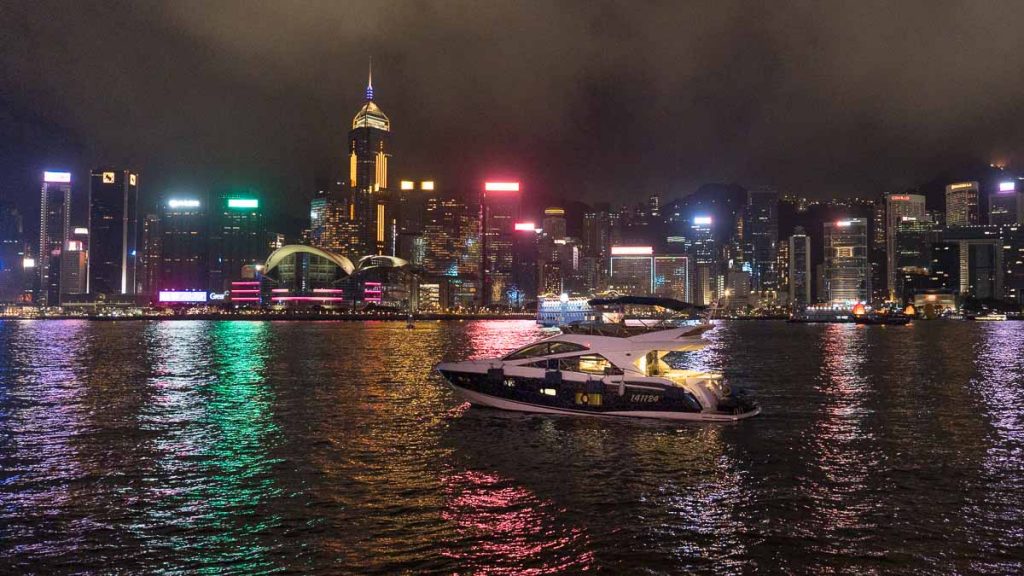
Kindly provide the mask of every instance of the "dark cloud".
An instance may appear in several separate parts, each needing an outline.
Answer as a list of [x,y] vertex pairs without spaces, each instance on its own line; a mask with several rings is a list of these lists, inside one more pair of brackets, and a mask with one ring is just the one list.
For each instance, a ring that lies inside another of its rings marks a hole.
[[[148,193],[249,184],[266,189],[280,200],[309,192],[315,177],[331,175],[342,167],[345,131],[360,101],[368,56],[373,56],[378,101],[393,121],[397,175],[430,175],[448,183],[471,184],[491,172],[517,173],[539,195],[603,199],[684,194],[707,180],[771,185],[812,197],[873,193],[910,186],[943,170],[947,163],[970,159],[1014,160],[1020,152],[1023,45],[1017,26],[1024,4],[988,2],[527,2],[264,2],[219,0],[215,2],[4,2],[0,22],[0,102],[3,107],[5,166],[31,158],[26,174],[53,162],[136,165],[145,172]],[[54,142],[18,144],[18,125],[35,137],[58,134]]]

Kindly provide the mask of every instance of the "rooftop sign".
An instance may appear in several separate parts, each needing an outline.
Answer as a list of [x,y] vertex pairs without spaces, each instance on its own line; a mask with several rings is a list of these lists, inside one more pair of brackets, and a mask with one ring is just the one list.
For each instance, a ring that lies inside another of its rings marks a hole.
[[516,192],[520,191],[520,186],[519,182],[485,182],[485,191],[490,191],[495,192],[499,191],[510,192]]
[[228,201],[228,207],[231,208],[242,208],[240,209],[251,208],[255,209],[259,207],[259,203],[258,199],[244,198],[230,198]]
[[49,183],[71,183],[71,172],[66,172],[44,171],[44,182]]

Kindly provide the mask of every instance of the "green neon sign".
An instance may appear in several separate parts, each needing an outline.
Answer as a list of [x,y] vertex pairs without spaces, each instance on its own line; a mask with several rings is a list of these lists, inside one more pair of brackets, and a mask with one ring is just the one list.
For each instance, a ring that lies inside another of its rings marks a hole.
[[236,208],[243,209],[250,208],[254,209],[259,207],[259,203],[258,199],[244,198],[232,198],[228,200],[228,208]]

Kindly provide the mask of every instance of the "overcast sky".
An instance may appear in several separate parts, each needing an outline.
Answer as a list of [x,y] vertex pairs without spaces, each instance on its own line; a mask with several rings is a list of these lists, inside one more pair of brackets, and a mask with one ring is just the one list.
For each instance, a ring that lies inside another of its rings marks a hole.
[[66,164],[81,170],[100,163],[141,169],[147,195],[247,184],[265,190],[278,202],[310,192],[316,176],[332,176],[343,166],[346,132],[363,96],[368,58],[373,57],[376,100],[393,121],[392,178],[436,178],[443,186],[472,185],[493,173],[516,176],[531,194],[597,200],[682,195],[709,181],[775,185],[781,190],[819,198],[899,189],[933,176],[948,163],[969,158],[1013,163],[1022,146],[1024,79],[1024,2],[681,2],[514,1],[374,2],[199,1],[51,2],[0,0],[0,164],[9,178],[0,187],[10,197],[34,199],[36,170]]

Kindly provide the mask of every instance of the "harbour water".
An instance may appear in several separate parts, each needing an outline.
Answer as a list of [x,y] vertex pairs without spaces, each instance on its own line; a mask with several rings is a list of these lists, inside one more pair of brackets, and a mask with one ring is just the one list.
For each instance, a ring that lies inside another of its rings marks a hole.
[[430,369],[441,360],[494,356],[541,336],[531,321],[432,322],[407,331],[404,322],[4,321],[0,323],[0,570],[6,573],[128,572],[213,573],[558,573],[594,570],[612,573],[1022,573],[1024,561],[1024,322],[918,322],[906,327],[725,322],[706,335],[712,346],[679,361],[717,370],[757,395],[763,414],[735,425],[675,424],[522,415],[465,407]]

